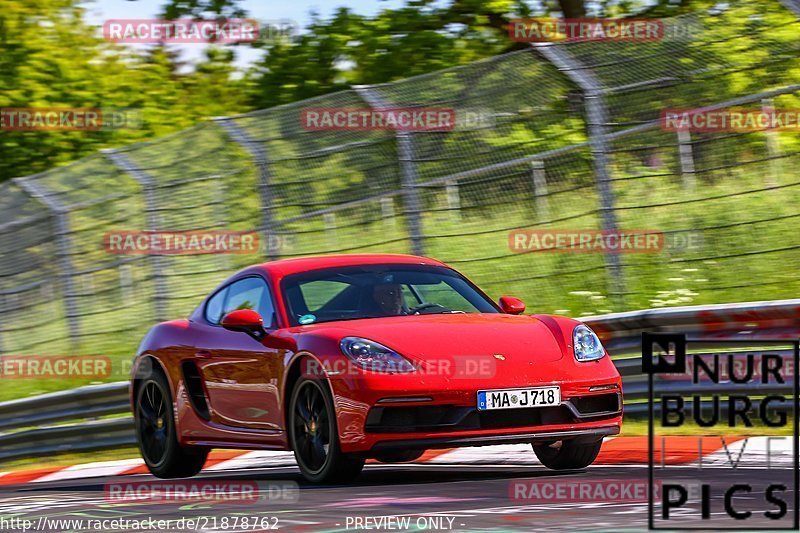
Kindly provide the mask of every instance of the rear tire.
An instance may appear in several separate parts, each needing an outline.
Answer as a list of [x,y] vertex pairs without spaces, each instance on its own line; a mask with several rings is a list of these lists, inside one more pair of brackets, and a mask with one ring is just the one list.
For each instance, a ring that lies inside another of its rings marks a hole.
[[393,464],[394,463],[402,463],[415,461],[423,455],[424,450],[403,450],[405,451],[389,452],[376,456],[375,459],[380,462]]
[[207,448],[181,446],[178,441],[171,394],[168,381],[162,372],[155,370],[143,380],[137,390],[134,414],[137,440],[141,454],[150,472],[157,477],[165,479],[191,477],[198,473],[204,465],[209,452]]
[[313,483],[345,483],[351,481],[359,475],[363,468],[365,461],[363,457],[352,454],[343,453],[340,446],[333,399],[325,383],[321,381],[310,379],[301,379],[295,384],[289,404],[288,427],[289,442],[301,472],[305,479]]
[[533,450],[540,461],[548,468],[554,470],[574,470],[586,468],[594,462],[602,446],[602,440],[591,442],[583,442],[576,440],[568,440],[566,441],[559,441],[552,444],[546,444],[542,445],[532,444]]

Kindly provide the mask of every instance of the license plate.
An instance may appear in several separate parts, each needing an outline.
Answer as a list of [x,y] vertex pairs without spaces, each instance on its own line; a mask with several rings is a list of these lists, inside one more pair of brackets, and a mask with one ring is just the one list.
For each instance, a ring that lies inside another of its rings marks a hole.
[[560,404],[560,387],[556,386],[546,387],[515,389],[478,391],[478,410],[488,410],[556,406]]

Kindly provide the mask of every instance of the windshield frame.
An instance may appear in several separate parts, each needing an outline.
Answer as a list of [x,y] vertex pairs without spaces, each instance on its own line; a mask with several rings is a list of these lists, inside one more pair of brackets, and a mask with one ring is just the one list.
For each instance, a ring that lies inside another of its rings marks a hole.
[[[493,314],[503,312],[497,303],[490,298],[487,294],[468,278],[456,270],[448,266],[404,263],[392,263],[363,264],[356,264],[312,269],[287,275],[280,280],[279,285],[283,309],[287,322],[288,327],[299,327],[304,325],[299,323],[297,318],[293,317],[289,307],[290,303],[287,294],[288,285],[293,283],[295,279],[315,274],[332,273],[362,268],[369,270],[389,270],[393,269],[408,270],[441,274],[461,280],[479,297],[493,309]],[[389,318],[405,316],[419,316],[417,315],[393,315],[388,317],[384,316],[372,317],[374,316],[345,317],[334,319],[314,321],[313,323],[305,325],[326,324],[356,320],[365,320],[381,318]],[[471,314],[482,314],[485,312],[479,311]]]

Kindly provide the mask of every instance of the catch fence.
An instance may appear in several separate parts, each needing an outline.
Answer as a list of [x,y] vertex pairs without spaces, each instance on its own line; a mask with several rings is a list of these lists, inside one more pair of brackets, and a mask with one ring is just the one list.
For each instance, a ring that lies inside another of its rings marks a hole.
[[[661,116],[668,109],[800,109],[800,22],[788,8],[757,2],[664,20],[664,38],[650,42],[601,41],[533,44],[521,50],[479,62],[384,85],[366,86],[239,116],[216,118],[169,137],[100,153],[54,170],[0,184],[0,354],[132,354],[140,337],[153,322],[186,316],[214,286],[240,267],[270,259],[329,253],[374,252],[417,253],[441,259],[464,272],[495,297],[506,294],[522,297],[533,311],[577,316],[650,307],[791,298],[800,286],[794,267],[800,259],[796,227],[800,213],[799,142],[795,131],[670,131]],[[258,255],[122,255],[109,253],[103,241],[110,232],[141,231],[256,231],[261,237]],[[453,110],[458,120],[455,129],[443,131],[309,130],[302,122],[303,111],[311,108],[359,109],[432,108]],[[548,250],[515,247],[514,232],[566,233],[590,230],[608,232],[644,231],[660,234],[660,248],[644,252]]]

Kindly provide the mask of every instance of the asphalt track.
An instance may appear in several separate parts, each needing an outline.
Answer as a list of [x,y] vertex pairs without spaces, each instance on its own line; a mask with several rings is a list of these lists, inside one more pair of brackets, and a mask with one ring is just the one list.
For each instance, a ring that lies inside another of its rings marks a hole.
[[[288,483],[298,488],[296,501],[289,503],[258,502],[249,504],[220,502],[198,504],[110,502],[104,495],[108,483],[130,482],[131,478],[114,477],[50,482],[6,487],[0,493],[0,522],[2,531],[23,531],[19,523],[8,522],[13,518],[30,520],[37,531],[81,531],[62,524],[57,527],[43,519],[99,520],[152,518],[156,520],[207,517],[204,526],[130,529],[125,531],[265,531],[276,527],[284,531],[510,531],[643,531],[647,529],[647,502],[604,498],[581,501],[514,499],[510,484],[585,482],[595,485],[632,483],[640,487],[647,482],[647,468],[643,465],[617,466],[594,466],[579,472],[555,473],[541,466],[487,465],[442,465],[420,464],[388,465],[369,465],[355,483],[343,486],[316,486],[305,483],[294,466],[205,472],[195,480],[256,481],[268,484]],[[711,519],[700,522],[699,502],[693,502],[680,512],[688,527],[790,527],[792,518],[791,487],[788,496],[790,512],[784,521],[770,523],[759,514],[775,507],[763,500],[763,487],[781,478],[791,482],[791,469],[710,467],[701,471],[689,466],[671,468],[656,475],[710,483],[712,496]],[[737,506],[754,510],[754,518],[746,522],[732,523],[722,509],[723,491],[733,483],[749,483],[755,488],[748,498],[737,498]],[[260,525],[234,528],[230,521],[237,517],[264,518]],[[409,517],[410,528],[396,522],[377,522],[382,517]],[[227,527],[209,522],[213,518],[229,517]],[[374,520],[358,527],[357,517]],[[105,531],[117,531],[110,524]],[[153,479],[148,476],[136,476],[140,479]]]

